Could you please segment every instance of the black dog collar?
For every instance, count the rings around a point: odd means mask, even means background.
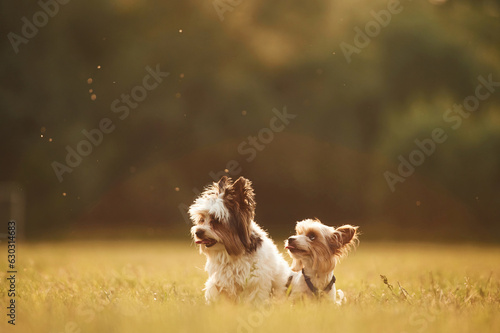
[[[302,273],[304,277],[306,283],[308,287],[312,292],[314,295],[318,296],[318,288],[315,287],[312,283],[310,279],[310,277],[305,274],[304,269],[302,269]],[[336,279],[335,275],[333,275],[331,280],[327,286],[322,290],[326,293],[327,293],[332,289],[333,285],[336,281]]]

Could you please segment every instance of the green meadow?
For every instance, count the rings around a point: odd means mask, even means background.
[[[242,304],[237,305],[225,303],[205,305],[202,288],[207,275],[204,271],[205,257],[189,242],[130,241],[70,242],[60,243],[18,244],[17,255],[16,308],[16,326],[7,324],[7,261],[2,259],[0,266],[0,300],[2,309],[1,332],[199,332],[207,333],[242,332],[500,332],[500,247],[465,245],[374,243],[363,243],[336,267],[337,287],[343,290],[347,297],[347,303],[339,307],[324,301],[308,301],[292,304],[286,300],[276,300],[257,308]],[[4,242],[0,247],[6,258],[6,247]]]

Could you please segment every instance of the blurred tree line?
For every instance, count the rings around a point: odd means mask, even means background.
[[[443,118],[446,111],[475,93],[481,76],[500,83],[500,1],[365,1],[208,1],[192,0],[171,2],[146,0],[80,1],[6,1],[1,3],[1,116],[4,129],[0,133],[2,162],[0,181],[15,181],[27,197],[26,232],[30,238],[62,237],[72,233],[138,235],[188,233],[184,212],[200,189],[226,170],[234,177],[244,175],[253,181],[257,196],[257,221],[276,235],[289,235],[296,220],[316,216],[328,224],[351,223],[361,225],[367,238],[437,240],[500,240],[500,86],[454,129]],[[391,189],[385,177],[387,171],[398,176],[399,155],[406,159],[418,147],[414,141],[428,139],[435,128],[442,128],[447,136],[411,175]],[[285,109],[296,116],[249,160],[238,148],[269,125],[276,111]],[[82,140],[90,141],[82,132],[97,129],[106,117],[114,126],[78,165],[70,168],[65,160],[68,146],[75,151]],[[141,91],[149,69],[169,72],[154,89]],[[351,55],[349,63],[341,44],[356,46],[357,31],[362,31],[370,42]],[[134,92],[148,94],[132,108],[122,97]],[[26,21],[40,25],[32,38],[22,36]],[[383,24],[375,18],[396,4],[398,9]],[[115,100],[130,110],[123,120],[112,104]],[[57,178],[54,161],[72,170]],[[235,160],[239,166],[230,170],[226,163]]]

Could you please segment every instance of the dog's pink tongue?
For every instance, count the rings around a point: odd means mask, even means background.
[[[293,249],[296,247],[294,247],[290,245],[289,245],[284,248],[289,249]]]

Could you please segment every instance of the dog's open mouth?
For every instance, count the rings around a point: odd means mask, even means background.
[[[198,240],[194,243],[199,244],[203,244],[208,248],[216,244],[217,242],[216,240],[209,238],[204,239]]]
[[[291,252],[293,253],[294,252],[305,252],[305,250],[300,249],[292,245],[287,245],[285,248]]]

